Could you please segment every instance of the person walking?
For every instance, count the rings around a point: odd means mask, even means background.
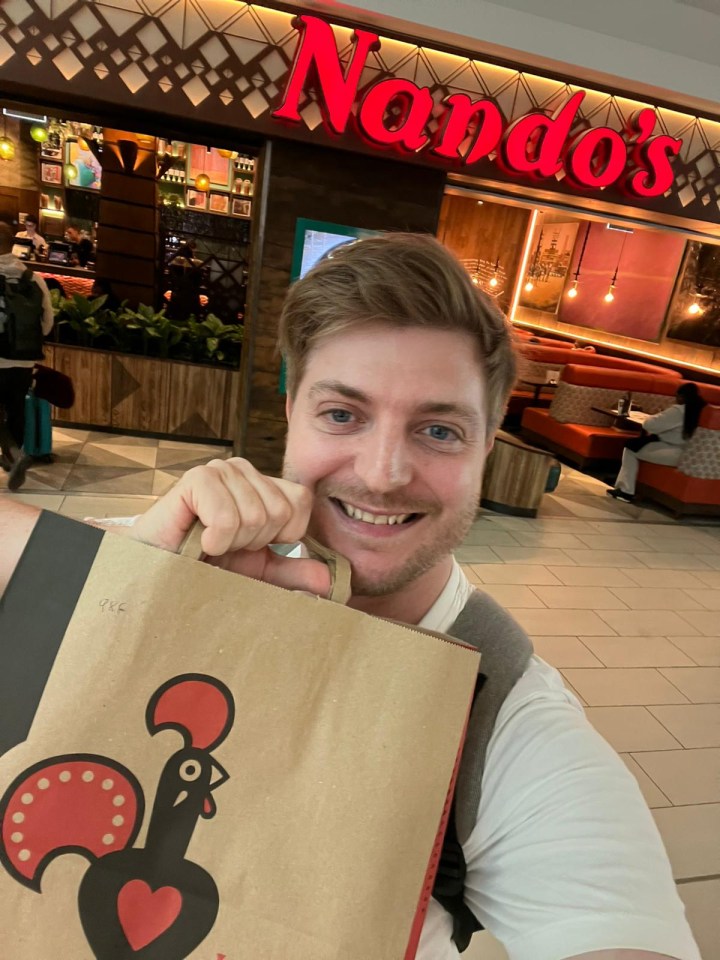
[[[35,360],[22,360],[2,356],[3,337],[0,337],[0,446],[2,450],[0,465],[9,475],[8,488],[12,491],[19,489],[24,483],[26,472],[32,461],[31,457],[24,455],[22,451],[25,428],[25,397],[31,385]],[[27,267],[12,254],[13,232],[8,224],[0,222],[0,283],[3,292],[0,296],[0,315],[8,308],[5,294],[6,286],[16,286],[26,273]],[[40,288],[41,300],[37,321],[41,326],[43,336],[48,336],[54,324],[54,313],[49,292],[42,277],[32,273],[31,280]]]
[[[640,461],[675,466],[679,461],[685,443],[694,433],[699,421],[701,411],[706,404],[700,395],[696,383],[689,382],[680,386],[677,392],[675,404],[645,421],[642,435],[628,442],[623,452],[621,467],[613,487],[606,492],[614,498],[631,502],[634,498]]]

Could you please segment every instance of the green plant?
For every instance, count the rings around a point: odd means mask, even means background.
[[[141,304],[136,311],[126,308],[118,317],[118,324],[128,330],[140,330],[147,346],[154,341],[157,345],[159,357],[166,359],[170,356],[172,349],[178,345],[185,335],[184,328],[165,314],[165,307],[156,312],[153,307]]]
[[[189,339],[194,355],[191,359],[224,362],[235,359],[235,355],[239,355],[239,344],[243,341],[244,330],[243,326],[238,324],[226,324],[213,314],[209,314],[205,320],[198,321],[192,316],[188,320]]]
[[[71,298],[58,297],[56,319],[59,326],[68,325],[77,335],[81,344],[86,345],[107,332],[106,315],[111,311],[105,311],[104,307],[107,297],[104,295],[93,299],[89,299],[78,294],[73,294]]]

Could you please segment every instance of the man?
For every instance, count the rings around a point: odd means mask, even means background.
[[[24,484],[26,472],[32,459],[22,454],[25,426],[25,398],[32,381],[32,371],[36,361],[9,359],[0,356],[0,423],[4,419],[2,430],[2,455],[0,462],[2,469],[9,473],[8,488],[13,491],[18,489]],[[9,225],[0,222],[0,275],[4,276],[6,283],[17,281],[26,272],[27,266],[12,255],[13,233]],[[54,313],[49,293],[43,278],[34,273],[32,278],[42,291],[42,315],[39,319],[44,337],[49,334],[54,324]]]
[[[38,232],[38,220],[34,215],[28,214],[25,220],[24,226],[24,230],[19,231],[14,235],[19,239],[27,239],[32,240],[33,246],[33,250],[35,255],[42,253],[46,245],[43,237]]]
[[[189,471],[172,490],[122,533],[176,551],[197,517],[206,526],[201,543],[211,563],[291,589],[327,594],[330,577],[325,566],[312,559],[277,556],[268,545],[297,542],[307,532],[350,559],[354,608],[445,632],[463,607],[472,589],[451,555],[475,519],[484,463],[515,375],[508,327],[450,254],[433,238],[390,234],[341,247],[290,289],[281,319],[281,341],[288,369],[288,437],[283,479],[262,476],[245,460],[215,461]],[[535,657],[501,709],[488,750],[477,824],[464,848],[467,863],[466,900],[478,919],[504,943],[512,960],[699,960],[657,831],[632,777],[608,745],[593,731],[557,672]],[[451,917],[431,900],[417,960],[450,960],[459,956],[451,938]],[[30,507],[0,519],[0,535],[6,543],[5,575],[13,567],[36,518]]]
[[[67,227],[65,234],[65,239],[71,244],[71,250],[70,255],[72,262],[82,267],[86,267],[89,261],[93,259],[94,251],[94,247],[92,242],[88,237],[83,235],[78,227],[72,225]]]

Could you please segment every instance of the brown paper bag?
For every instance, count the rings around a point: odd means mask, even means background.
[[[477,673],[478,654],[465,646],[386,622],[308,595],[284,591],[49,514],[43,514],[0,605],[0,932],[3,960],[182,960],[405,960],[414,956],[437,853],[437,837],[453,777]]]

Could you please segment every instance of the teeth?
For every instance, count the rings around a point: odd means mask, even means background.
[[[339,501],[347,515],[351,518],[376,525],[393,525],[403,523],[410,514],[390,515],[376,515],[368,513],[342,501]]]

